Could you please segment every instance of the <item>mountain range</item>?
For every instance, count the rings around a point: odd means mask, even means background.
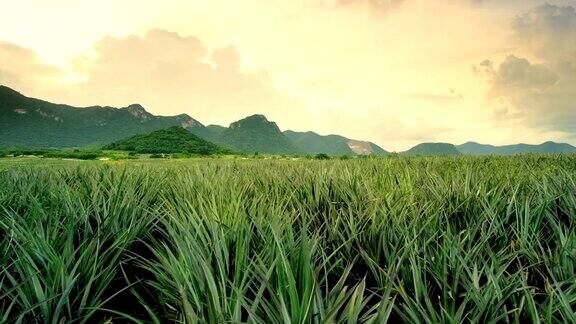
[[[104,106],[76,107],[68,105],[51,103],[43,100],[27,97],[8,87],[0,86],[0,147],[21,147],[52,148],[100,146],[136,135],[148,133],[173,126],[179,126],[201,138],[238,152],[249,153],[296,154],[309,154],[324,153],[332,155],[375,154],[380,155],[388,153],[374,143],[359,141],[337,136],[338,145],[334,145],[335,139],[334,135],[328,136],[315,135],[313,141],[303,140],[293,141],[292,136],[310,133],[299,133],[287,131],[283,133],[275,123],[267,120],[264,115],[253,115],[232,123],[229,127],[214,125],[205,126],[195,119],[185,114],[174,116],[156,116],[148,112],[139,103],[120,108]]]
[[[232,123],[227,127],[216,125],[205,126],[197,120],[185,114],[173,116],[157,116],[150,113],[138,103],[121,108],[105,106],[93,106],[80,108],[68,105],[51,103],[43,100],[27,97],[15,90],[0,85],[0,147],[56,148],[73,147],[98,147],[136,135],[148,133],[176,126],[183,128],[200,138],[236,152],[251,153],[293,154],[366,155],[386,155],[390,153],[373,143],[356,140],[337,135],[320,135],[314,132],[297,132],[289,130],[282,132],[275,122],[269,121],[264,115],[253,115]],[[520,144],[501,146],[486,145],[468,141],[460,146],[446,143],[422,143],[401,154],[412,155],[508,155],[530,153],[576,153],[576,147],[565,143],[546,142],[539,145]]]
[[[140,105],[136,104],[121,108],[96,106],[81,108],[60,104],[55,104],[42,100],[26,97],[16,91],[6,87],[0,86],[0,147],[28,147],[45,148],[80,147],[103,144],[131,136],[177,125],[190,129],[203,127],[198,121],[184,114],[170,117],[156,116],[149,113]]]
[[[525,144],[521,144],[498,146],[481,144],[474,142],[469,142],[456,146],[456,147],[461,153],[469,155],[511,155],[531,153],[576,153],[576,147],[566,143],[557,143],[550,141],[537,145]]]

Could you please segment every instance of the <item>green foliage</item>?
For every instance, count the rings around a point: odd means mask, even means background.
[[[314,156],[314,159],[319,160],[329,160],[330,158],[330,156],[324,153],[319,153]]]
[[[72,167],[56,171],[49,169],[25,169],[9,170],[0,175],[0,205],[7,207],[0,211],[0,300],[0,322],[36,322],[87,321],[95,316],[101,316],[104,305],[127,288],[124,283],[118,284],[122,263],[128,259],[127,249],[150,227],[153,213],[151,209],[156,204],[155,189],[160,186],[161,179],[153,179],[136,170],[94,169],[81,169]]]
[[[91,160],[98,158],[102,154],[98,152],[78,151],[71,152],[61,151],[51,151],[46,153],[42,156],[49,158],[68,158],[72,159]]]
[[[162,154],[177,153],[188,156],[192,154],[201,155],[207,155],[226,152],[214,144],[200,138],[181,127],[175,126],[169,128],[155,131],[148,134],[138,135],[104,146],[104,149],[111,150],[129,151],[133,152],[142,153]]]
[[[113,165],[96,162],[4,166],[0,172],[0,278],[0,322],[94,322],[139,320],[152,322],[259,323],[369,323],[400,322],[425,323],[498,322],[576,322],[576,284],[574,280],[576,251],[576,155],[552,156],[494,157],[403,157],[321,161],[309,160],[232,160],[214,159],[125,162]]]
[[[1,156],[33,156],[51,158],[79,159],[82,160],[91,160],[96,159],[105,155],[103,152],[99,151],[74,150],[70,149],[61,150],[49,149],[5,149],[0,151]]]

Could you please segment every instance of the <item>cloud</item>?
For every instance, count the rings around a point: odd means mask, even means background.
[[[248,114],[263,113],[273,118],[304,108],[302,104],[296,99],[276,89],[275,85],[265,71],[244,71],[241,67],[241,55],[235,46],[208,49],[198,38],[158,29],[141,36],[132,35],[122,38],[107,37],[98,42],[94,48],[94,58],[81,58],[76,60],[76,70],[86,76],[86,81],[79,85],[81,98],[90,98],[91,102],[104,103],[118,106],[137,101],[153,112],[164,114],[188,113],[198,119],[207,122],[233,121]]]
[[[565,6],[542,5],[525,14],[518,16],[512,23],[513,40],[517,47],[533,59],[509,55],[498,65],[490,60],[482,61],[474,70],[478,73],[488,77],[490,84],[489,96],[498,100],[501,107],[496,109],[495,114],[497,118],[523,124],[531,128],[564,132],[573,136],[576,132],[576,11],[574,7]]]
[[[163,30],[157,29],[147,32],[144,36],[132,35],[121,38],[105,37],[95,44],[92,55],[79,57],[72,60],[72,71],[66,71],[43,62],[34,51],[11,43],[0,42],[0,83],[14,88],[28,95],[58,102],[64,102],[78,106],[105,105],[120,107],[138,102],[155,114],[168,115],[186,113],[206,123],[228,123],[253,113],[263,113],[272,119],[295,122],[296,116],[302,117],[306,112],[304,104],[295,97],[278,90],[266,71],[246,71],[242,69],[241,55],[235,46],[209,49],[197,38]],[[59,82],[69,76],[71,72],[82,77],[71,82]]]
[[[216,49],[212,52],[211,60],[215,65],[218,70],[230,72],[234,73],[238,71],[240,67],[241,59],[239,54],[235,47],[229,45],[228,47]]]
[[[535,8],[529,12],[519,16],[513,21],[512,28],[514,35],[514,39],[519,45],[528,49],[540,59],[546,60],[565,61],[576,61],[576,8],[572,6],[558,6],[546,4]]]
[[[487,72],[491,73],[492,81],[494,84],[495,89],[507,91],[515,88],[524,89],[529,89],[544,90],[554,85],[558,80],[557,74],[550,68],[543,64],[534,64],[523,58],[519,58],[513,55],[508,55],[503,63],[502,62],[497,70],[493,70],[493,63],[490,61],[483,61],[484,67],[488,68]]]
[[[23,91],[44,86],[63,76],[62,72],[59,68],[43,63],[39,57],[32,50],[7,42],[0,42],[0,84],[6,85],[20,89]]]

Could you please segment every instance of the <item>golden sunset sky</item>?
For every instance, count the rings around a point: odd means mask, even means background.
[[[0,16],[0,83],[12,87],[26,95],[79,106],[104,105],[120,107],[139,102],[153,114],[168,115],[186,113],[205,124],[225,125],[251,114],[260,113],[277,122],[280,128],[300,131],[313,130],[321,134],[338,134],[357,139],[372,141],[391,151],[403,150],[421,142],[447,142],[458,144],[471,140],[489,144],[538,143],[548,140],[576,143],[576,1],[496,0],[178,0],[151,1],[121,0],[82,1],[75,0],[3,0]]]

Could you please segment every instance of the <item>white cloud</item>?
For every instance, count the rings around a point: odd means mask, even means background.
[[[576,134],[576,8],[569,6],[542,5],[516,18],[512,24],[513,38],[519,48],[532,57],[532,60],[509,55],[496,69],[491,61],[482,62],[477,69],[488,75],[491,85],[490,96],[504,101],[509,107],[506,114],[498,113],[499,118],[512,119],[526,126],[547,131],[558,131],[567,133],[567,136],[572,137]]]

